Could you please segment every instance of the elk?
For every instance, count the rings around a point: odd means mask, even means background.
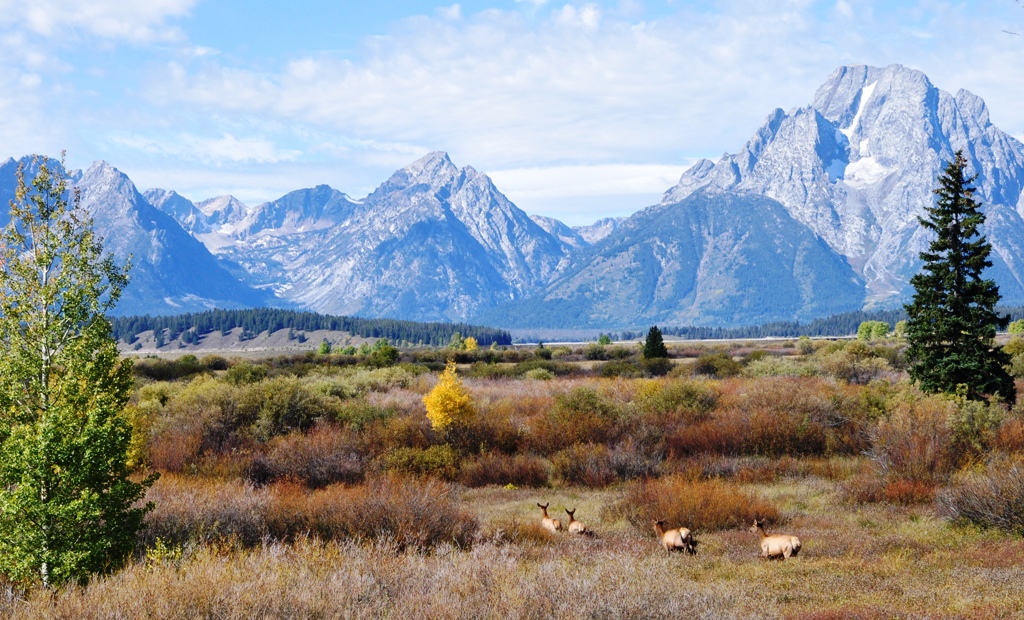
[[[697,543],[694,539],[690,530],[684,527],[667,530],[664,529],[664,521],[658,521],[654,522],[654,530],[659,539],[664,550],[668,552],[675,551],[684,551],[691,555],[695,555]]]
[[[760,542],[761,552],[760,556],[765,558],[782,560],[787,559],[792,556],[797,556],[802,546],[798,537],[790,535],[779,534],[767,535],[763,527],[763,523],[755,519],[749,531],[758,535]]]
[[[562,530],[561,520],[550,518],[547,512],[547,509],[550,503],[543,505],[537,502],[537,506],[541,508],[543,512],[542,526],[552,532],[558,532]]]
[[[569,517],[569,521],[567,527],[568,532],[571,534],[592,535],[593,533],[583,522],[576,520],[574,516],[576,509],[570,510],[566,508],[565,510]]]

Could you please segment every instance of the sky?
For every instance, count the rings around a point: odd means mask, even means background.
[[[397,170],[433,150],[447,151],[454,163],[489,173],[500,190],[526,211],[582,226],[602,217],[623,216],[656,202],[692,162],[738,151],[773,109],[807,105],[826,76],[841,65],[898,63],[924,71],[935,85],[952,93],[963,87],[986,99],[995,125],[1024,140],[1024,0],[944,1],[804,0],[750,1],[618,0],[596,1],[534,0],[402,1],[294,0],[288,3],[257,0],[0,0],[0,156],[66,152],[69,166],[83,168],[102,158],[128,174],[140,189],[170,188],[195,201],[229,193],[251,205],[276,198],[292,190],[324,183],[359,199]]]

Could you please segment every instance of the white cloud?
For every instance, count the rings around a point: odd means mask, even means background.
[[[209,138],[186,134],[172,137],[166,136],[155,138],[136,135],[118,136],[112,140],[117,144],[146,153],[171,155],[187,160],[194,160],[212,164],[235,163],[276,163],[295,159],[302,153],[296,150],[278,149],[271,141],[261,138],[237,138],[231,134],[225,134],[219,138]]]
[[[684,170],[693,162],[687,165],[631,164],[579,165],[495,170],[488,173],[500,190],[515,200],[528,201],[538,198],[557,198],[573,196],[589,196],[658,194],[675,184]]]
[[[438,14],[443,18],[447,20],[459,20],[462,16],[462,7],[457,3],[447,7],[441,7],[437,9]]]
[[[559,23],[565,26],[582,26],[586,29],[591,30],[598,28],[601,20],[601,11],[593,4],[588,4],[580,8],[567,4],[560,11],[556,13]]]
[[[835,5],[835,9],[836,13],[844,17],[853,17],[853,8],[847,0],[838,0]]]
[[[134,42],[146,42],[180,38],[180,32],[164,24],[168,19],[186,15],[198,0],[34,0],[27,2],[20,0],[0,0],[0,22],[26,29],[36,34],[51,38],[66,37],[73,33],[82,33],[105,39],[124,40]]]

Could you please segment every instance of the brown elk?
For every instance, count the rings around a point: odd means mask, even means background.
[[[654,530],[659,539],[664,550],[668,552],[675,551],[684,551],[691,555],[695,555],[697,543],[694,538],[690,530],[684,527],[676,528],[668,530],[664,530],[664,521],[656,521],[654,524]]]
[[[537,506],[541,508],[543,512],[542,526],[552,532],[560,532],[563,528],[560,520],[549,517],[547,510],[549,503],[543,505],[537,502]]]
[[[583,522],[576,520],[574,516],[576,509],[571,510],[566,509],[565,510],[569,517],[569,521],[567,527],[568,532],[571,534],[592,535],[593,533]]]
[[[760,541],[761,551],[761,557],[772,559],[787,559],[792,556],[797,556],[802,546],[798,537],[790,535],[779,534],[767,535],[763,527],[763,523],[755,519],[749,531],[758,535]]]

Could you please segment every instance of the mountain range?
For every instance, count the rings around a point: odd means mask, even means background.
[[[133,279],[117,311],[154,314],[272,305],[371,317],[482,322],[500,327],[631,328],[652,324],[728,326],[816,317],[867,308],[896,308],[912,294],[908,281],[920,266],[918,254],[929,241],[917,219],[932,202],[936,177],[958,149],[967,156],[987,218],[984,230],[994,248],[991,271],[1007,304],[1024,304],[1024,144],[992,125],[985,102],[964,89],[953,95],[934,87],[923,73],[898,65],[841,67],[831,74],[806,107],[773,111],[739,152],[694,164],[659,202],[626,218],[606,219],[575,229],[553,218],[526,214],[501,193],[488,176],[470,167],[456,167],[446,153],[433,152],[397,172],[361,200],[325,185],[293,191],[273,201],[250,207],[227,195],[195,203],[170,190],[152,189],[140,194],[127,176],[102,161],[85,171],[68,171],[109,250],[121,261],[132,255]],[[0,199],[13,197],[16,161],[0,163]]]

